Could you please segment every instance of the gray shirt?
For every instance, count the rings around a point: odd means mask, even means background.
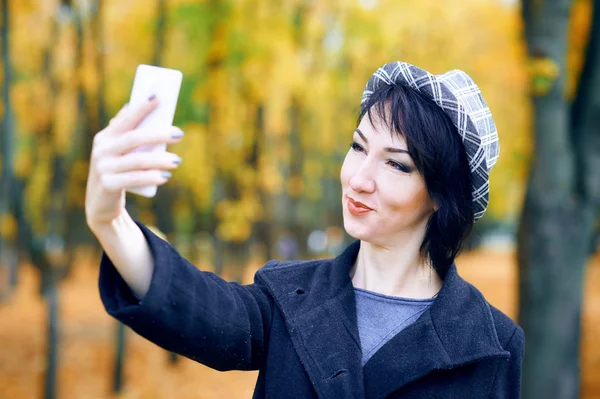
[[[396,334],[417,320],[436,299],[417,299],[389,296],[366,290],[355,288],[358,328],[362,351],[362,363],[363,367],[374,354],[380,348]]]

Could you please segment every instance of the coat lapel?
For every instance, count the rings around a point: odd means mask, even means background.
[[[272,293],[274,298],[284,317],[293,345],[319,397],[328,398],[382,398],[435,370],[450,369],[491,357],[509,357],[510,353],[504,350],[499,343],[490,310],[482,294],[458,275],[455,264],[449,269],[437,298],[430,308],[414,323],[402,331],[381,347],[365,365],[361,368],[361,350],[357,326],[354,290],[349,274],[360,248],[360,241],[355,241],[336,259],[282,263],[275,267],[262,268],[259,272]]]
[[[407,384],[424,376],[435,370],[447,370],[493,357],[510,358],[510,353],[501,347],[489,307],[482,294],[458,275],[455,263],[447,272],[440,291],[432,306],[414,323],[399,333],[378,350],[364,366],[365,390],[368,398],[384,398]]]
[[[433,327],[430,317],[424,314],[414,323],[398,334],[380,348],[364,366],[364,375],[366,395],[369,398],[384,398],[405,385],[422,377],[434,370],[447,368],[451,362]]]
[[[283,314],[293,345],[317,393],[320,398],[364,398],[364,381],[361,363],[361,351],[356,319],[356,308],[353,287],[348,273],[358,252],[359,241],[347,248],[339,257],[332,259],[282,264],[276,267],[261,269],[262,277],[269,287],[279,308]]]

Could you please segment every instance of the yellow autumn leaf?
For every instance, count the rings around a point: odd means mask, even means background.
[[[7,213],[9,214],[0,214],[0,236],[6,239],[12,239],[16,237],[17,231],[17,223],[16,219],[13,214]]]

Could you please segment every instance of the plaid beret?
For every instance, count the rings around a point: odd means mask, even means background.
[[[382,85],[401,85],[414,89],[437,104],[450,118],[456,127],[464,145],[469,163],[472,180],[472,199],[474,203],[474,220],[481,218],[487,209],[489,197],[489,173],[499,157],[499,140],[495,124],[490,111],[479,89],[472,79],[464,71],[454,70],[438,75],[434,75],[420,68],[404,62],[391,62],[380,67],[371,77],[367,83],[362,97],[361,108],[366,104],[371,94]]]

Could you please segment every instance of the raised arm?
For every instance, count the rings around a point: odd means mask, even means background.
[[[147,293],[140,302],[134,295],[105,252],[102,257],[99,283],[101,298],[108,313],[130,327],[139,334],[165,349],[175,352],[218,370],[242,370],[259,369],[263,364],[265,358],[273,308],[272,299],[264,285],[257,283],[246,285],[226,281],[213,273],[200,271],[167,243],[141,224],[136,222],[149,246],[152,260],[155,265]]]
[[[124,214],[110,224],[97,227],[94,233],[101,245],[105,253],[137,298],[141,299],[145,296],[149,288],[154,268],[154,264],[150,248],[141,230],[128,214]]]
[[[183,135],[181,129],[174,127],[167,129],[137,128],[141,121],[157,107],[158,99],[150,98],[147,102],[137,109],[130,112],[125,105],[107,127],[95,135],[91,155],[89,173],[86,189],[85,207],[87,224],[124,278],[138,297],[143,297],[147,291],[153,267],[148,246],[140,230],[132,220],[125,207],[125,189],[130,188],[164,184],[168,181],[170,174],[168,170],[177,167],[180,159],[175,154],[164,152],[129,152],[142,145],[170,143],[179,141]]]
[[[95,136],[86,191],[86,217],[88,225],[104,249],[99,282],[102,301],[110,314],[143,336],[166,349],[186,356],[219,370],[260,368],[264,360],[272,312],[272,302],[266,289],[258,284],[245,286],[235,283],[229,283],[212,273],[200,271],[177,253],[168,243],[156,236],[142,224],[133,220],[125,209],[125,189],[130,188],[164,184],[168,179],[166,171],[177,166],[179,157],[170,153],[129,152],[140,145],[177,142],[183,134],[179,128],[156,130],[150,128],[136,129],[138,125],[157,105],[157,99],[150,100],[132,113],[122,109],[108,127]]]

